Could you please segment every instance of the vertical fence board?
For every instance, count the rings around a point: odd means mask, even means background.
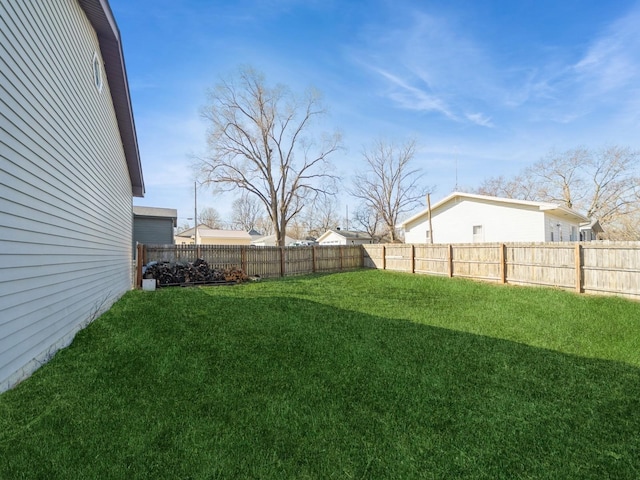
[[[504,284],[507,282],[506,255],[506,244],[500,244],[499,248],[499,252],[500,256],[499,261],[500,262],[499,267],[500,283]]]

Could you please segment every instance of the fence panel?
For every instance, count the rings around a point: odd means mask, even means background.
[[[385,247],[385,261],[386,269],[405,272],[412,272],[412,245],[408,244],[387,244]]]
[[[360,246],[280,247],[263,247],[228,245],[145,245],[144,249],[146,253],[141,261],[147,263],[152,261],[181,263],[193,262],[199,258],[205,260],[212,268],[225,269],[233,267],[241,268],[248,276],[259,276],[265,278],[307,274],[315,272],[330,272],[363,267],[363,252]]]
[[[449,275],[449,246],[441,244],[419,244],[414,246],[414,253],[415,257],[414,264],[414,269],[415,273],[438,275]]]
[[[314,271],[314,256],[313,247],[309,246],[300,246],[296,247],[281,249],[285,256],[284,269],[285,275],[301,275],[310,273]]]
[[[196,251],[202,259],[206,261],[211,267],[221,269],[227,269],[233,267],[242,268],[242,246],[234,245],[223,245],[219,246],[211,245],[200,245],[199,252],[197,247]]]
[[[384,269],[384,255],[385,245],[379,244],[368,244],[362,245],[363,253],[363,265],[365,268],[369,268]]]
[[[452,251],[452,276],[484,280],[489,281],[500,281],[501,277],[500,272],[501,265],[500,254],[501,244],[458,244],[453,246]]]
[[[281,248],[272,246],[266,246],[262,247],[245,247],[246,257],[246,263],[244,268],[248,276],[259,276],[263,278],[272,278],[281,276]]]
[[[533,285],[539,285],[550,286],[568,289],[576,289],[575,243],[536,243],[534,244],[507,244],[506,253],[506,276],[508,284]]]
[[[342,264],[340,255],[341,251],[341,247],[337,246],[329,246],[325,247],[316,247],[315,262],[316,260],[316,272],[330,272],[342,270]]]
[[[362,246],[358,245],[351,245],[342,247],[342,268],[346,270],[360,268],[363,266],[363,251]]]
[[[605,243],[583,243],[583,292],[588,293],[621,295],[638,300],[640,299],[640,242],[609,242]]]

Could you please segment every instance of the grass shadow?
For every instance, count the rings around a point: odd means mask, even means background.
[[[291,296],[248,296],[239,291],[212,292],[202,288],[148,293],[130,292],[109,312],[77,336],[72,345],[16,389],[0,396],[0,478],[579,478],[637,478],[640,471],[640,369],[622,363],[581,357],[499,339],[354,311]]]

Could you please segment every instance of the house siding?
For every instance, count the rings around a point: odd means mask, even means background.
[[[552,215],[545,215],[545,241],[554,242],[579,241],[579,224],[569,222],[565,219]],[[572,233],[572,227],[575,227],[575,238]]]
[[[516,242],[521,241],[544,241],[545,231],[544,214],[535,207],[520,206],[516,208],[512,206],[505,206],[483,201],[469,201],[464,199],[446,204],[432,213],[433,243],[474,243],[473,226],[482,226],[482,239],[475,239],[475,241],[487,242],[506,241]],[[405,239],[406,243],[427,243],[426,233],[428,229],[428,220],[420,218],[406,226]]]
[[[334,232],[331,232],[324,238],[319,241],[320,246],[321,245],[346,245],[346,238]]]
[[[155,218],[134,216],[133,249],[136,243],[149,244],[174,244],[173,225],[173,220],[170,218]]]
[[[108,84],[104,72],[101,92],[94,85],[93,66],[94,53],[101,56],[95,32],[76,0],[61,0],[54,2],[25,2],[21,0],[8,0],[0,3],[0,386],[3,391],[29,374],[56,350],[69,344],[75,333],[131,287],[132,186]]]
[[[360,245],[373,243],[371,237],[366,234],[360,232],[344,231],[341,230],[336,232],[329,230],[318,238],[319,245]]]

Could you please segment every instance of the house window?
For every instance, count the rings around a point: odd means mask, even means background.
[[[571,226],[571,232],[570,241],[577,241],[578,239],[577,227],[573,226]]]
[[[431,238],[431,234],[430,230],[427,230],[426,233],[426,239],[427,243],[429,243]]]
[[[473,228],[473,241],[474,243],[483,241],[483,226],[481,225],[474,225]]]
[[[92,64],[93,70],[94,83],[98,91],[100,92],[102,91],[103,81],[101,63],[97,53],[94,53]]]

